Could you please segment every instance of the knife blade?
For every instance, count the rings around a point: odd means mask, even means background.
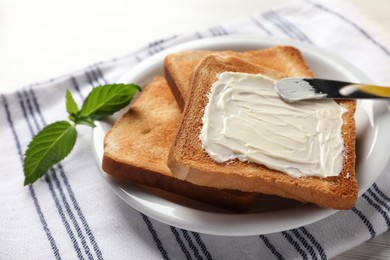
[[[390,99],[390,87],[359,83],[354,83],[342,81],[324,79],[314,78],[286,78],[276,82],[275,87],[277,94],[286,101],[291,102],[310,99],[324,99],[328,98],[335,99]]]

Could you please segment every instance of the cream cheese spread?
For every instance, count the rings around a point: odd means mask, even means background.
[[[344,146],[341,128],[343,124],[342,115],[345,109],[332,100],[304,101],[293,103],[288,103],[282,100],[277,94],[274,87],[275,81],[265,76],[231,72],[225,72],[218,75],[218,79],[212,86],[208,97],[209,101],[205,108],[200,136],[203,148],[213,160],[220,163],[235,159],[262,164],[269,168],[278,170],[296,178],[306,176],[326,177],[339,175],[343,166],[343,152]]]

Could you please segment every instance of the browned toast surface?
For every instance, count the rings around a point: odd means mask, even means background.
[[[290,46],[276,46],[274,47],[243,52],[223,51],[194,50],[175,53],[165,56],[164,65],[165,75],[175,97],[181,109],[183,109],[186,97],[187,97],[191,76],[194,69],[205,56],[212,54],[217,54],[221,56],[233,56],[248,61],[248,62],[268,67],[286,74],[290,76],[301,76],[312,77],[313,75],[299,50]]]
[[[175,178],[167,165],[168,154],[180,122],[181,112],[164,78],[159,77],[146,87],[141,95],[124,115],[118,120],[107,134],[104,141],[104,154],[102,166],[105,172],[116,179],[123,181],[129,181],[167,191],[230,210],[248,210],[258,194],[236,191],[232,191],[200,186]]]
[[[345,107],[346,111],[343,115],[344,123],[342,127],[342,133],[344,141],[344,161],[342,173],[337,177],[320,178],[316,177],[308,177],[294,178],[286,174],[268,168],[259,164],[243,162],[236,160],[225,163],[217,163],[212,160],[203,149],[199,137],[204,109],[208,101],[208,94],[212,84],[216,79],[217,74],[227,71],[241,72],[265,75],[274,79],[279,79],[286,76],[276,71],[249,63],[235,57],[227,56],[210,55],[203,59],[194,72],[191,87],[191,92],[187,101],[183,116],[183,120],[180,127],[174,144],[170,152],[168,164],[175,176],[198,185],[213,187],[223,189],[235,189],[243,191],[276,195],[301,201],[311,202],[323,207],[329,207],[339,209],[347,209],[353,207],[357,197],[357,183],[355,175],[355,126],[354,119],[355,101],[342,101],[338,103]]]

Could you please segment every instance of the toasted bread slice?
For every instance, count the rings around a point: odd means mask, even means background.
[[[357,182],[355,176],[355,126],[354,119],[355,101],[342,101],[338,102],[348,110],[343,114],[344,123],[342,127],[342,134],[344,142],[344,151],[343,170],[339,176],[323,178],[315,177],[308,177],[294,178],[281,172],[270,169],[260,164],[243,162],[235,160],[224,163],[217,163],[212,160],[203,149],[199,136],[202,125],[202,118],[212,83],[216,81],[216,75],[226,71],[241,72],[265,75],[274,79],[279,79],[285,76],[275,71],[248,63],[243,60],[233,57],[210,55],[205,58],[198,66],[194,72],[190,95],[187,101],[181,125],[178,132],[177,137],[169,155],[168,165],[175,176],[198,185],[224,189],[233,189],[250,192],[257,192],[265,194],[270,194],[306,202],[311,202],[323,207],[328,207],[338,209],[348,209],[354,206],[357,196]]]
[[[167,160],[169,151],[176,134],[177,129],[180,123],[181,112],[164,77],[158,77],[146,87],[141,95],[124,115],[115,124],[107,134],[104,141],[104,154],[102,166],[104,171],[115,179],[137,183],[178,194],[225,209],[239,211],[248,210],[256,198],[258,194],[236,191],[232,191],[200,186],[175,178],[167,166]]]
[[[240,58],[252,63],[262,65],[277,70],[290,76],[301,76],[310,77],[314,76],[305,61],[299,50],[290,46],[277,46],[269,48],[244,52],[222,51],[193,50],[189,51],[184,51],[167,55],[164,62],[165,75],[175,97],[181,109],[184,109],[184,102],[187,96],[191,77],[193,70],[205,56],[212,54],[217,54],[221,56],[232,56]]]

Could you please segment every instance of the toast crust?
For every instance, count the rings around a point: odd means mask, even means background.
[[[204,109],[208,101],[207,95],[213,83],[216,79],[216,75],[225,71],[252,73],[259,73],[275,79],[279,79],[285,76],[277,71],[254,65],[235,57],[227,57],[215,55],[208,55],[197,67],[193,75],[190,95],[184,111],[183,120],[179,129],[176,140],[169,154],[168,165],[175,176],[198,185],[213,187],[221,189],[230,189],[274,195],[306,202],[314,203],[322,207],[328,207],[338,209],[348,209],[352,208],[357,198],[357,183],[355,175],[355,137],[356,139],[354,116],[356,105],[355,101],[338,101],[338,103],[346,108],[343,118],[342,134],[344,142],[344,151],[343,170],[339,176],[326,178],[310,177],[294,178],[288,175],[255,163],[241,162],[237,160],[229,161],[229,163],[217,163],[212,160],[203,149],[199,137]]]
[[[114,125],[107,134],[104,140],[104,153],[102,165],[103,170],[114,179],[136,183],[156,188],[177,194],[225,209],[236,211],[244,211],[250,209],[258,194],[231,190],[218,189],[194,184],[175,178],[166,164],[170,147],[173,141],[180,122],[181,112],[164,78],[159,77],[146,87],[141,95],[124,115]]]
[[[227,56],[239,58],[251,63],[264,66],[287,74],[287,75],[299,77],[297,76],[313,77],[314,75],[309,68],[299,50],[290,46],[277,46],[258,50],[253,50],[244,52],[224,51],[194,50],[175,53],[166,56],[164,60],[164,74],[180,108],[183,110],[185,105],[185,101],[188,96],[191,77],[193,70],[200,62],[204,58],[208,55],[212,55]]]

